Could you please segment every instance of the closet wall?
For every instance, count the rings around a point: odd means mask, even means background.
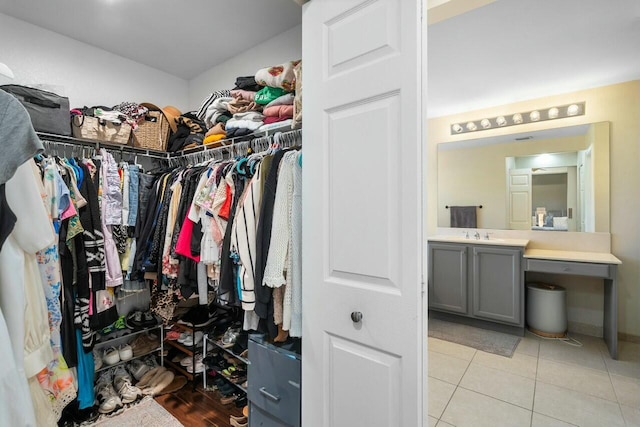
[[[49,88],[43,88],[69,97],[71,106],[115,105],[123,101],[152,102],[160,106],[173,105],[185,112],[188,107],[188,81],[106,51],[0,13],[0,61],[10,65],[15,77],[12,81],[0,75],[0,84],[22,84],[26,85],[47,84]]]
[[[242,76],[254,75],[256,71],[262,68],[302,58],[302,26],[298,25],[248,50],[244,51],[222,63],[210,69],[189,81],[189,109],[197,109],[204,98],[214,90],[231,89],[237,77]]]

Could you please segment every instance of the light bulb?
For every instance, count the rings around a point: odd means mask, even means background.
[[[559,115],[559,109],[555,107],[548,109],[548,115],[549,119],[554,119],[558,117]]]
[[[507,123],[507,121],[505,117],[504,116],[500,116],[496,118],[496,123],[500,126],[505,126]]]
[[[477,125],[473,122],[468,122],[466,125],[467,130],[472,131],[478,130],[477,129]]]
[[[462,126],[459,124],[453,124],[452,127],[453,132],[458,133],[462,132],[463,130]]]
[[[530,120],[536,122],[534,121],[538,121],[540,119],[540,115],[539,111],[535,110],[529,114],[529,116]]]
[[[491,127],[491,123],[490,120],[485,118],[486,119],[482,119],[480,123],[482,127],[482,128],[487,129]]]
[[[521,114],[519,113],[517,113],[513,115],[512,119],[515,124],[521,124],[523,123],[523,119]]]
[[[571,104],[567,109],[567,115],[569,116],[573,116],[577,115],[580,111],[580,106],[576,104]]]

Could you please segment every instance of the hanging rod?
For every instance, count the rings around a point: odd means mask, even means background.
[[[285,143],[290,143],[300,137],[302,132],[301,127],[291,130],[284,131],[284,129],[290,129],[289,125],[285,128],[276,128],[250,135],[222,140],[214,147],[210,147],[206,145],[201,146],[169,153],[163,151],[140,148],[131,146],[100,141],[41,132],[37,132],[37,134],[43,142],[58,143],[75,146],[81,146],[92,147],[97,151],[101,148],[113,151],[133,153],[151,158],[159,159],[169,161],[191,157],[190,155],[201,153],[218,152],[225,153],[230,151],[232,152],[244,143],[248,143],[251,148],[255,151],[263,151],[260,146],[261,144],[277,135],[279,140]],[[256,136],[252,139],[247,141],[247,136]]]
[[[60,143],[75,146],[85,146],[94,148],[97,152],[101,147],[112,151],[127,152],[145,156],[151,158],[166,160],[168,160],[169,157],[167,153],[162,151],[142,148],[94,140],[47,133],[37,132],[37,134],[43,142]]]

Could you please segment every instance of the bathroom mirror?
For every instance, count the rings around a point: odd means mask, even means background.
[[[450,227],[450,206],[483,206],[477,209],[477,228],[512,230],[599,232],[609,232],[609,122],[596,123],[500,136],[472,139],[438,144],[437,155],[438,189],[438,227]]]

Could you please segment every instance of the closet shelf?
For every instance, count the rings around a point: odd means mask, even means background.
[[[131,332],[118,337],[110,338],[104,341],[96,341],[94,347],[97,348],[101,348],[110,344],[113,345],[113,343],[145,333],[147,333],[159,329],[159,334],[160,333],[159,337],[162,337],[163,330],[161,324],[148,328],[142,329],[135,331],[131,331]]]
[[[100,372],[117,366],[131,361],[137,359],[144,357],[158,351],[162,351],[162,346],[160,346],[150,351],[137,356],[132,357],[131,359],[124,361],[122,361],[122,360],[117,363],[110,365],[104,364],[100,369],[96,370],[95,369],[95,373],[99,373]],[[164,366],[163,356],[161,356],[161,366]]]
[[[208,334],[204,336],[203,341],[206,340],[211,343],[213,344],[220,349],[231,355],[235,358],[239,360],[243,363],[247,365],[251,363],[250,362],[249,360],[235,353],[229,349],[224,347],[221,343],[208,337]]]
[[[241,386],[243,385],[234,382],[229,378],[223,374],[218,370],[214,368],[209,369],[217,373],[216,377],[220,377],[224,379],[233,386],[237,388],[241,391],[245,393],[247,393],[247,389],[243,387]],[[211,375],[208,372],[207,370],[207,375]]]
[[[172,340],[165,340],[165,343],[180,350],[180,351],[189,355],[194,355],[194,349],[197,354],[197,350],[202,349],[202,345],[201,343],[195,346],[188,347],[181,344],[176,341]]]
[[[167,153],[162,151],[135,147],[128,145],[110,143],[105,141],[94,140],[47,133],[37,132],[37,134],[44,144],[48,143],[61,144],[65,144],[73,146],[82,146],[95,148],[96,151],[102,148],[114,151],[126,152],[136,154],[140,154],[148,157],[162,159],[168,159]]]
[[[197,374],[190,373],[182,366],[178,363],[173,362],[167,358],[166,363],[166,364],[172,368],[188,378],[191,382],[198,375],[202,374],[201,373],[197,373]]]

